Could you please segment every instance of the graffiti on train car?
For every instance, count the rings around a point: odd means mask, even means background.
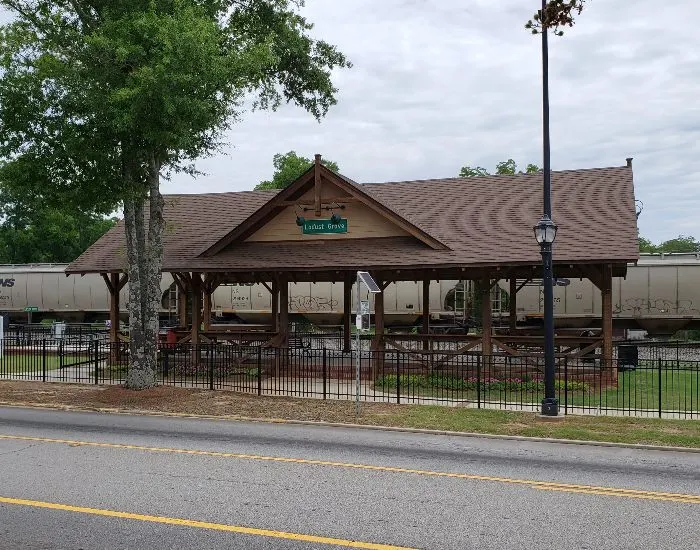
[[[657,314],[700,315],[700,310],[695,307],[692,300],[682,300],[678,301],[677,306],[675,301],[662,298],[655,298],[653,297],[648,300],[643,298],[629,298],[623,301],[617,308],[617,312],[623,313],[630,313],[634,316]]]
[[[298,295],[296,296],[290,296],[289,303],[290,310],[297,311],[331,311],[337,308],[339,302],[338,300],[323,296],[318,296]]]

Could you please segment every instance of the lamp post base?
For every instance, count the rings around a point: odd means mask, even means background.
[[[541,404],[541,416],[558,416],[558,402],[556,398],[544,398]]]

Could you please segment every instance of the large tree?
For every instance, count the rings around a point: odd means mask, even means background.
[[[518,173],[535,173],[541,170],[539,167],[533,164],[527,164],[525,171],[518,171],[517,165],[514,160],[509,158],[508,160],[497,163],[495,172],[494,173],[498,175],[512,175]],[[475,167],[467,166],[463,166],[460,171],[459,176],[462,177],[474,177],[491,175],[490,174],[487,169],[479,166]]]
[[[177,171],[192,171],[195,159],[216,152],[225,129],[243,114],[245,104],[274,109],[283,101],[298,104],[319,120],[336,101],[330,71],[350,64],[331,44],[310,38],[311,24],[298,13],[302,0],[0,0],[14,14],[14,21],[0,28],[0,157],[5,171],[30,175],[17,178],[27,194],[43,195],[47,201],[70,201],[88,211],[109,211],[118,206],[123,207],[126,237],[126,270],[129,278],[130,366],[127,385],[138,389],[156,384],[158,309],[165,223],[163,216],[164,202],[160,190],[161,176]]]
[[[274,172],[271,180],[266,180],[261,182],[255,186],[255,190],[276,189],[283,189],[287,187],[306,171],[314,163],[310,159],[297,155],[295,151],[291,151],[285,154],[274,154],[273,161]],[[339,172],[339,168],[336,162],[328,160],[322,159],[321,163],[334,172]]]

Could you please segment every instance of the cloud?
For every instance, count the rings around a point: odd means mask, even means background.
[[[492,167],[499,161],[512,156],[522,167],[530,161],[541,165],[541,41],[522,28],[539,4],[520,0],[307,0],[304,14],[315,24],[314,35],[337,45],[353,62],[355,68],[335,74],[339,102],[320,124],[297,107],[285,106],[275,113],[249,113],[226,135],[226,154],[202,160],[197,166],[208,174],[195,180],[180,174],[164,185],[167,192],[247,190],[271,175],[273,154],[293,150],[310,157],[317,152],[338,162],[343,172],[354,180],[369,182],[454,176],[464,164]],[[552,168],[563,169],[623,165],[626,157],[634,157],[636,195],[644,204],[640,232],[656,242],[682,233],[700,236],[700,105],[697,98],[700,85],[700,3],[694,0],[661,3],[657,0],[589,0],[576,25],[561,38],[550,37],[550,69]]]

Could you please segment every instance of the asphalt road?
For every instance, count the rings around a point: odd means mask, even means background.
[[[294,549],[359,547],[386,550],[397,547],[441,549],[532,548],[697,548],[700,535],[700,454],[682,453],[426,435],[350,429],[0,408],[0,549],[87,549],[196,548]]]

